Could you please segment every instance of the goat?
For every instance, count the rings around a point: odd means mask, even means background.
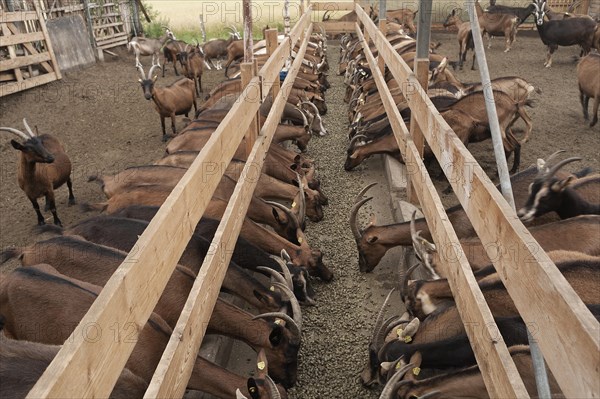
[[[409,364],[402,368],[389,380],[380,397],[386,399],[406,398],[457,397],[490,398],[482,375],[477,366],[473,366],[428,378],[416,380],[413,374],[406,372],[422,366],[420,360],[415,362],[413,358],[420,358],[417,356],[412,357]],[[535,397],[537,391],[532,360],[528,346],[518,345],[509,348],[509,352],[515,364],[529,394]],[[548,369],[548,379],[552,397],[562,397],[562,392],[552,373]]]
[[[363,194],[372,186],[368,185],[356,197],[354,205],[350,213],[349,221],[351,230],[356,241],[359,257],[359,269],[363,272],[371,272],[388,250],[388,249],[399,245],[408,246],[412,245],[412,238],[410,230],[410,222],[397,223],[384,226],[377,226],[374,218],[363,230],[358,226],[357,221],[358,211],[370,198],[362,199]],[[528,187],[540,172],[539,167],[531,167],[510,177],[515,196],[515,202],[517,209],[524,206],[528,199]],[[456,205],[445,210],[452,224],[459,239],[469,237],[475,234],[474,230],[461,205]],[[424,218],[416,219],[416,230],[422,231],[425,238],[431,239],[428,226]],[[548,216],[539,218],[538,224],[545,223],[552,219]],[[586,169],[577,173],[576,177],[584,176],[590,171]],[[552,160],[556,157],[556,153],[547,158],[546,165],[550,165]],[[556,174],[564,178],[571,175],[557,170]]]
[[[453,9],[442,25],[446,28],[453,25],[458,29],[457,36],[459,44],[459,54],[458,63],[459,69],[463,70],[463,64],[466,60],[467,51],[472,49],[473,57],[471,70],[474,70],[475,57],[474,44],[469,21],[463,22],[456,13],[456,9]]]
[[[585,121],[589,119],[588,106],[590,98],[594,98],[594,101],[592,109],[592,120],[589,127],[593,127],[598,122],[598,111],[600,104],[600,55],[591,53],[582,58],[577,67],[577,76],[580,95],[580,100],[582,107]]]
[[[561,161],[546,172],[536,177],[529,187],[529,195],[523,207],[519,209],[517,213],[520,219],[525,222],[530,221],[549,212],[556,212],[561,219],[568,218],[584,214],[600,214],[600,191],[598,187],[600,183],[600,175],[591,176],[581,181],[575,180],[574,176],[556,177],[557,172],[567,164],[581,160],[581,158],[573,157]],[[577,189],[579,185],[588,185],[593,191],[593,196],[586,198],[579,194]]]
[[[538,32],[542,41],[547,47],[547,51],[546,60],[544,66],[548,68],[552,66],[552,56],[554,52],[560,46],[580,45],[582,48],[583,55],[587,55],[593,45],[595,31],[597,23],[589,18],[568,18],[561,20],[555,20],[545,21],[544,17],[546,14],[545,8],[546,2],[540,3],[536,1],[533,3],[535,7],[534,15]]]
[[[24,268],[18,268],[0,281],[0,309],[6,321],[5,328],[9,335],[18,339],[29,340],[49,344],[61,344],[68,339],[74,327],[78,324],[100,292],[101,287],[64,276],[48,265],[41,264]],[[126,366],[134,373],[146,381],[150,381],[171,335],[172,331],[166,322],[156,314],[152,313],[147,323],[134,330],[136,344]],[[235,394],[235,389],[246,385],[246,379],[230,372],[198,356],[188,384],[189,389],[201,390],[225,399]],[[272,389],[278,390],[274,385]]]
[[[192,79],[195,83],[196,91],[196,95],[200,96],[202,89],[202,78],[203,68],[205,60],[202,54],[194,52],[187,56],[184,65],[184,74],[187,78]]]
[[[152,54],[152,64],[158,64],[160,67],[159,56],[160,50],[168,40],[175,40],[173,33],[165,26],[166,31],[164,35],[157,39],[153,39],[141,37],[134,37],[127,45],[128,50],[132,50],[135,54],[136,60],[136,66],[140,63],[139,56],[142,55],[147,56]]]
[[[179,61],[182,67],[184,63],[180,56],[180,54],[184,52],[187,46],[190,46],[186,42],[179,40],[171,39],[166,42],[163,49],[164,62],[162,68],[162,77],[164,78],[166,70],[167,64],[172,61],[176,77],[180,75],[177,69],[177,62]]]
[[[202,47],[205,55],[205,59],[207,63],[211,63],[213,67],[218,70],[222,69],[221,62],[221,58],[228,56],[227,47],[235,40],[240,40],[240,36],[239,32],[235,29],[227,28],[231,30],[230,36],[228,40],[222,39],[212,39],[204,43]],[[218,62],[215,64],[214,58]]]
[[[152,66],[146,76],[142,65],[138,63],[138,68],[141,78],[139,80],[146,100],[153,100],[154,106],[161,119],[162,132],[163,134],[162,139],[165,143],[168,139],[165,126],[165,118],[170,117],[173,135],[177,135],[175,124],[176,115],[184,115],[187,117],[193,105],[196,112],[197,108],[195,89],[195,82],[187,78],[183,78],[165,87],[154,87],[158,76],[153,74],[155,69],[161,67],[156,64]]]
[[[529,16],[533,14],[535,7],[532,3],[527,7],[513,7],[500,5],[496,5],[496,0],[491,0],[489,7],[484,11],[490,14],[510,14],[516,16],[518,19],[517,26],[522,25]]]
[[[475,0],[475,7],[478,17],[480,26],[483,34],[488,34],[488,48],[491,48],[491,40],[492,36],[506,36],[506,44],[504,52],[509,52],[516,37],[517,29],[519,18],[513,15],[507,14],[492,14],[484,13],[478,0]]]
[[[17,182],[32,204],[38,219],[38,225],[46,224],[40,209],[37,199],[44,196],[46,201],[46,210],[50,210],[54,219],[54,224],[62,226],[56,210],[54,190],[66,183],[69,191],[68,204],[71,205],[75,204],[75,198],[73,194],[71,176],[71,162],[59,140],[50,134],[35,135],[24,117],[23,122],[27,133],[8,127],[0,127],[0,131],[9,132],[24,140],[23,143],[11,139],[11,145],[20,152],[19,157],[17,175]]]
[[[57,354],[60,349],[59,345],[49,345],[30,341],[10,339],[0,333],[0,381],[0,397],[10,399],[25,398]],[[128,369],[124,368],[110,395],[111,399],[126,399],[142,397],[147,388],[147,383]]]

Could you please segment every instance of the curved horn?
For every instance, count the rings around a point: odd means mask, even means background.
[[[409,370],[415,367],[415,364],[409,363],[396,372],[388,381],[382,391],[379,399],[392,399],[395,388],[396,390],[396,385],[399,381],[406,373]]]
[[[236,390],[236,399],[247,399],[247,397],[242,394],[239,388],[237,389]]]
[[[320,114],[316,105],[309,101],[303,101],[299,104],[307,104],[312,107],[315,112],[315,115],[320,116]]]
[[[301,223],[305,221],[306,213],[306,202],[304,190],[302,181],[299,174],[296,171],[297,181],[298,179],[300,198],[301,196],[300,203],[300,208],[299,212],[300,218]]]
[[[265,272],[263,273],[272,277],[278,282],[283,284],[287,284],[286,280],[285,279],[280,273],[273,269],[265,266],[257,266],[256,269],[262,272]]]
[[[540,173],[539,174],[541,175],[545,173],[545,171],[547,171],[550,164],[553,159],[558,155],[567,151],[563,150],[558,150],[553,153],[549,156],[548,156],[546,160],[540,159],[538,161],[538,169]]]
[[[408,281],[410,276],[419,265],[420,267],[420,263],[417,263],[409,268],[405,273],[402,280],[402,284],[400,293],[403,303],[405,300],[406,293],[408,289]]]
[[[298,301],[291,289],[287,285],[278,283],[274,283],[274,285],[282,290],[286,293],[289,298],[292,308],[293,318],[300,331],[302,330],[302,314],[300,306]]]
[[[257,315],[252,317],[253,320],[273,317],[281,319],[286,322],[286,328],[288,328],[294,336],[300,339],[301,331],[295,321],[288,315],[284,313],[280,312],[268,312],[270,313],[265,313]]]
[[[389,302],[392,295],[396,289],[394,286],[389,292],[381,306],[378,312],[373,330],[373,335],[371,341],[376,344],[377,348],[379,348],[378,337],[380,329],[381,330],[383,322],[383,317],[385,310],[385,308]]]
[[[372,196],[367,198],[363,199],[355,204],[352,209],[349,220],[350,226],[355,239],[357,242],[361,240],[362,236],[359,229],[357,222],[357,216],[358,210],[367,202],[374,198]]]
[[[142,78],[142,80],[146,80],[147,78],[143,69],[143,68],[142,64],[138,62],[136,66]]]
[[[284,281],[289,287],[291,289],[293,289],[293,283],[291,274],[286,262],[280,257],[274,255],[270,255],[270,257],[276,261],[280,266],[282,269]],[[276,270],[275,272],[279,274]]]
[[[293,262],[292,261],[290,256],[285,249],[282,249],[281,252],[281,257],[285,262],[289,263]]]
[[[309,123],[307,118],[303,111],[300,107],[293,105],[291,106],[295,108],[295,109],[299,111],[302,116],[304,125],[302,125],[306,128],[309,127]]]
[[[277,388],[275,383],[269,375],[265,375],[265,380],[269,393],[269,395],[270,399],[281,399],[281,395],[278,389]]]
[[[348,150],[349,149],[354,149],[354,145],[356,142],[357,141],[362,138],[367,139],[368,139],[368,137],[364,135],[362,135],[358,134],[360,135],[355,135],[351,140],[349,144]]]
[[[423,395],[418,397],[417,399],[428,399],[436,396],[440,394],[441,393],[439,390],[435,390],[427,393]]]
[[[561,168],[570,163],[582,160],[582,158],[580,157],[570,157],[560,162],[552,167],[548,172],[544,178],[548,179],[554,176]]]
[[[288,218],[288,223],[295,223],[295,227],[299,229],[299,222],[298,220],[291,210],[285,206],[279,203],[272,201],[263,201],[266,203],[272,206],[280,209],[285,213]]]
[[[153,73],[156,68],[162,69],[162,67],[161,66],[156,64],[157,65],[153,65],[148,73],[147,78],[148,79],[152,79],[152,77]]]
[[[13,128],[7,127],[0,127],[0,131],[5,131],[13,134],[21,138],[26,141],[30,139],[30,138],[28,135],[21,131]]]
[[[23,123],[25,127],[26,131],[31,138],[32,136],[32,138],[36,136],[31,129],[28,124],[25,117],[24,119],[23,117]]]

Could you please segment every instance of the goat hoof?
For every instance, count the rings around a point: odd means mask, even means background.
[[[75,199],[73,198],[71,199],[69,199],[68,202],[68,206],[76,205],[77,203]]]
[[[163,135],[162,138],[162,142],[167,142],[171,136],[169,135]]]

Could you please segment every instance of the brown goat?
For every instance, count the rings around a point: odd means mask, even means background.
[[[10,337],[43,343],[59,345],[68,339],[74,327],[78,324],[100,292],[101,287],[64,276],[48,265],[43,264],[24,268],[18,268],[0,281],[0,311],[5,317],[5,330]],[[137,329],[132,325],[136,344],[126,366],[134,373],[146,381],[150,381],[173,331],[164,320],[153,313],[143,327]],[[246,385],[247,380],[216,365],[198,356],[188,384],[189,388],[203,391],[224,398],[232,398],[237,388],[244,387],[243,392],[247,392]]]
[[[139,80],[142,87],[146,100],[153,100],[155,110],[160,114],[163,137],[162,135],[162,139],[165,143],[168,139],[165,126],[165,117],[171,118],[171,123],[173,135],[177,135],[175,124],[176,115],[184,115],[187,117],[193,105],[196,112],[197,108],[195,89],[195,82],[187,78],[183,78],[165,87],[154,87],[158,76],[153,74],[155,68],[161,68],[157,65],[153,65],[149,71],[148,76],[145,75],[143,68],[141,64],[137,66],[141,76]]]
[[[196,95],[200,96],[202,89],[202,77],[205,59],[200,53],[194,52],[188,55],[185,63],[184,64],[184,75],[195,82],[196,91]]]
[[[7,399],[13,399],[24,398],[37,382],[60,349],[59,345],[49,345],[30,341],[9,339],[0,333],[0,381],[0,397]],[[126,399],[142,397],[147,388],[147,383],[128,369],[124,368],[110,396],[111,399]]]
[[[463,22],[457,14],[456,16],[456,9],[453,9],[446,19],[443,25],[446,29],[447,28],[453,25],[458,29],[457,35],[459,46],[459,54],[458,63],[459,69],[463,70],[463,64],[466,60],[466,56],[469,49],[473,51],[473,57],[471,70],[474,70],[475,56],[474,46],[470,23],[469,21]]]
[[[11,144],[16,150],[20,151],[18,164],[17,179],[19,186],[24,192],[32,204],[38,218],[38,225],[45,224],[44,218],[40,210],[37,198],[45,197],[47,210],[51,210],[54,220],[54,224],[61,226],[62,224],[57,214],[55,201],[54,190],[66,183],[69,191],[68,205],[75,205],[75,198],[73,194],[71,178],[71,162],[59,140],[50,134],[35,135],[28,125],[25,119],[22,119],[28,134],[16,129],[7,127],[0,127],[0,131],[9,132],[24,140],[23,144],[11,139]]]
[[[504,52],[509,52],[516,37],[517,29],[519,21],[518,17],[511,14],[495,14],[485,13],[477,0],[475,6],[479,21],[480,26],[483,34],[488,36],[488,48],[491,48],[491,40],[492,36],[506,36],[506,44]]]
[[[592,127],[598,122],[598,111],[600,104],[600,55],[591,53],[582,58],[577,67],[577,76],[580,95],[580,100],[582,107],[585,121],[589,119],[588,106],[590,98],[594,99],[592,110],[592,119],[589,126]],[[596,30],[600,33],[600,28]]]

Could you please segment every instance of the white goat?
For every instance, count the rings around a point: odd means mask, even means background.
[[[136,66],[140,64],[139,57],[141,55],[145,56],[152,55],[152,65],[156,64],[160,66],[159,55],[161,48],[163,47],[167,40],[175,40],[175,36],[169,28],[165,27],[166,31],[164,35],[157,39],[153,39],[142,37],[133,37],[131,41],[127,45],[128,50],[133,51],[136,57]]]

